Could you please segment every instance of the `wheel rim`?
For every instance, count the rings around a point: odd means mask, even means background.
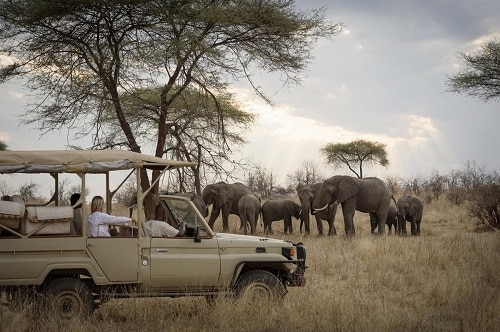
[[[243,293],[243,296],[249,300],[254,301],[270,301],[273,297],[273,293],[269,288],[267,284],[259,282],[254,282],[247,287],[246,287]]]
[[[73,292],[64,292],[57,295],[54,299],[54,308],[61,318],[68,319],[77,316],[81,313],[82,308],[82,304],[81,300],[77,294]]]

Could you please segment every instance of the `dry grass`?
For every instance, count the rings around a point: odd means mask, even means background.
[[[36,331],[42,329],[48,331],[110,331],[114,330],[133,331],[312,331],[496,331],[500,325],[500,233],[475,233],[475,226],[463,210],[444,201],[425,206],[421,237],[379,236],[371,235],[368,216],[358,213],[355,218],[356,236],[350,239],[345,238],[341,213],[337,217],[336,224],[339,235],[334,237],[300,236],[283,236],[281,222],[274,222],[274,237],[304,242],[308,252],[307,286],[300,288],[290,288],[283,306],[273,307],[266,305],[249,307],[240,303],[222,299],[210,306],[201,298],[112,300],[96,311],[95,315],[87,321],[60,322],[52,319],[32,320],[26,312],[12,313],[5,308],[0,308],[0,331]],[[239,220],[231,218],[231,231],[237,231]],[[298,234],[298,222],[294,220],[294,228]],[[218,232],[221,226],[218,220],[215,227]]]

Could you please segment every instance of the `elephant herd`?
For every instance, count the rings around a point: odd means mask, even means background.
[[[377,178],[358,178],[337,175],[319,183],[305,186],[300,184],[296,190],[301,204],[289,199],[271,199],[261,204],[260,198],[252,193],[248,187],[241,183],[228,184],[223,182],[207,185],[202,192],[201,199],[206,207],[197,207],[207,215],[206,208],[212,204],[212,209],[208,223],[212,228],[218,216],[222,213],[223,232],[229,232],[228,218],[230,214],[238,215],[240,219],[240,231],[246,234],[249,225],[251,234],[255,234],[258,220],[261,214],[265,234],[272,233],[271,225],[273,221],[284,220],[284,234],[293,234],[292,217],[300,220],[300,233],[304,225],[306,235],[310,234],[310,216],[314,215],[319,235],[323,235],[323,220],[329,224],[328,235],[337,235],[334,223],[337,207],[341,205],[344,221],[345,231],[348,236],[355,234],[353,219],[355,211],[369,213],[372,234],[378,228],[378,234],[384,234],[386,223],[391,235],[393,225],[397,235],[406,234],[406,222],[410,222],[412,235],[420,235],[420,226],[422,218],[423,206],[422,201],[416,196],[411,195],[405,196],[396,201],[385,183]],[[396,206],[390,205],[392,200]]]

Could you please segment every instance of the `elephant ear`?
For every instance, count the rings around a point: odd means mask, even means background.
[[[337,187],[337,201],[338,203],[342,203],[349,199],[350,198],[356,196],[359,192],[360,189],[358,184],[350,177],[345,177],[339,183]]]
[[[227,186],[222,186],[217,189],[220,189],[216,192],[215,199],[221,206],[226,204],[231,200],[233,199],[233,194],[231,188],[230,188]]]
[[[293,202],[293,207],[291,215],[297,218],[301,218],[302,212],[302,208],[300,204]]]
[[[213,203],[215,194],[214,186],[211,184],[209,185],[207,185],[202,192],[202,196],[201,197],[204,202],[209,205]]]
[[[409,204],[407,210],[408,215],[413,216],[416,214],[416,209],[414,204]]]

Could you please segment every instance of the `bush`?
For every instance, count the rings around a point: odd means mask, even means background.
[[[467,193],[467,198],[470,203],[468,208],[471,216],[476,217],[480,223],[485,225],[495,230],[500,230],[500,179],[499,175],[495,173],[488,176],[487,182],[470,189]]]
[[[454,189],[463,194],[463,198],[468,202],[468,211],[471,217],[477,218],[480,224],[484,224],[494,230],[500,230],[500,175],[496,172],[486,172],[484,168],[480,168],[474,163],[469,162],[465,166],[464,170],[455,173],[456,177],[460,179],[459,181],[461,185]]]

